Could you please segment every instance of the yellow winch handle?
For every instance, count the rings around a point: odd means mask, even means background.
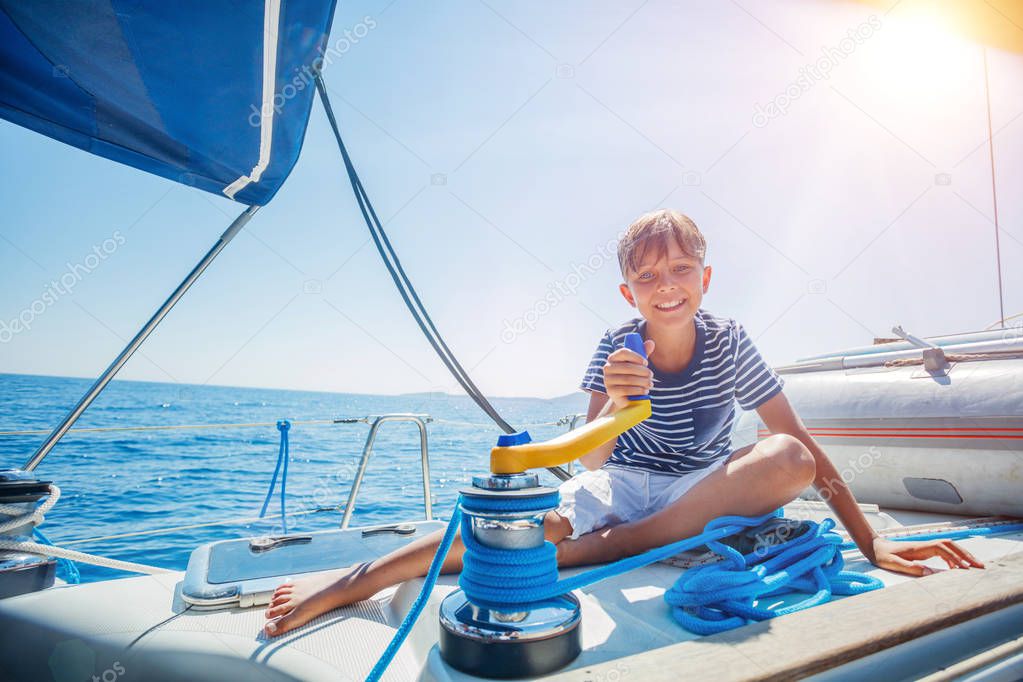
[[[490,469],[493,474],[506,474],[521,473],[529,469],[562,465],[590,452],[651,416],[651,404],[649,399],[636,400],[626,407],[614,413],[594,420],[583,426],[548,441],[492,448]]]

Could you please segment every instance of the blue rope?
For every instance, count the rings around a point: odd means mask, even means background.
[[[283,534],[287,536],[286,505],[286,486],[288,474],[288,466],[290,458],[288,434],[291,426],[290,422],[286,420],[277,421],[277,427],[281,434],[281,448],[283,451],[283,456],[278,457],[283,459],[283,468],[281,480],[280,509],[281,519]]]
[[[461,526],[463,542],[466,548],[459,583],[468,598],[479,606],[502,607],[506,610],[517,610],[530,604],[552,598],[728,536],[781,515],[781,510],[759,517],[726,516],[716,520],[718,526],[699,535],[666,545],[638,555],[607,564],[563,580],[557,580],[556,549],[552,543],[546,541],[542,547],[526,550],[500,550],[484,546],[477,542],[472,534],[468,517],[462,514],[462,509],[473,512],[538,512],[556,506],[560,495],[555,491],[546,495],[527,498],[492,498],[461,496],[432,562],[419,595],[375,666],[367,678],[367,682],[377,682],[392,660],[418,618],[434,586],[441,567],[453,541],[455,530]]]
[[[750,621],[760,621],[800,611],[829,601],[833,594],[845,595],[858,594],[883,587],[883,583],[875,577],[843,570],[844,562],[839,547],[842,537],[830,531],[836,523],[829,518],[820,523],[807,522],[808,529],[798,537],[778,545],[744,555],[733,548],[716,541],[706,543],[712,550],[726,559],[722,562],[686,570],[664,596],[677,622],[689,631],[703,635],[721,632],[745,625]],[[808,598],[780,608],[762,608],[754,605],[762,597],[787,594],[792,592],[809,593]],[[718,524],[716,520],[708,524],[707,530]]]
[[[80,584],[80,574],[77,566],[75,562],[71,560],[63,558],[57,558],[58,569],[62,569],[64,579],[67,584]],[[33,528],[33,535],[43,544],[53,546],[53,542],[38,528]]]
[[[832,595],[858,594],[884,587],[881,581],[871,576],[843,570],[841,537],[831,531],[836,523],[830,518],[818,524],[809,521],[805,533],[784,543],[744,554],[718,541],[783,515],[781,509],[759,517],[723,516],[708,523],[703,533],[560,580],[558,580],[555,545],[546,541],[542,547],[524,550],[503,550],[486,547],[474,539],[469,518],[461,512],[539,512],[557,505],[560,496],[556,492],[529,498],[460,496],[417,598],[366,681],[378,682],[423,610],[459,527],[466,548],[459,583],[468,598],[479,606],[511,611],[526,610],[531,605],[704,545],[725,557],[724,562],[688,569],[664,596],[675,618],[684,628],[699,634],[709,634],[739,627],[751,620],[762,620],[792,613],[829,601]],[[802,591],[810,595],[799,602],[772,610],[754,605],[757,599]],[[1023,528],[1023,524],[952,531],[955,536],[1005,533]]]
[[[284,467],[281,478],[280,511],[283,534],[287,535],[286,508],[286,483],[288,470],[289,448],[288,433],[292,424],[287,420],[279,420],[276,425],[281,435],[278,457],[273,475],[258,518],[263,518],[274,492],[279,474]]]
[[[781,509],[760,517],[724,516],[709,524],[704,533],[604,565],[562,580],[557,580],[556,547],[548,541],[542,547],[524,550],[500,550],[481,545],[472,535],[467,516],[462,519],[462,538],[466,548],[459,584],[473,603],[482,606],[507,610],[527,610],[531,604],[549,599],[661,560],[739,532],[748,527],[757,526],[781,514]],[[517,511],[525,512],[557,506],[559,495],[555,492],[540,497],[498,499],[467,496],[460,497],[460,506],[471,512]]]
[[[460,508],[457,504],[455,509],[424,579],[424,583],[419,594],[381,656],[367,677],[365,682],[378,682],[391,662],[414,625],[426,604],[442,568],[445,559],[453,542],[462,515]]]

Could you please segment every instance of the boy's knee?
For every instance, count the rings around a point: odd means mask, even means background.
[[[796,438],[787,434],[775,434],[769,438],[769,453],[772,461],[779,471],[783,472],[785,480],[795,482],[801,489],[811,484],[816,475],[814,458],[804,444]]]
[[[547,513],[544,520],[544,529],[545,539],[556,544],[573,533],[573,528],[569,519],[552,510]]]

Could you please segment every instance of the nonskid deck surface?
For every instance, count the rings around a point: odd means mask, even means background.
[[[261,635],[265,606],[204,612],[187,606],[180,597],[181,572],[60,588],[0,601],[0,613],[52,622],[63,630],[116,647],[124,647],[153,627],[134,647],[138,649],[217,653],[255,661],[302,680],[365,678],[421,588],[421,579],[379,592],[373,599],[329,612],[294,632],[270,640]],[[700,638],[677,626],[663,600],[664,591],[677,579],[682,569],[662,562],[601,582],[577,592],[582,604],[582,654],[566,671],[582,671],[595,666],[611,667],[636,655]],[[444,665],[437,654],[438,625],[437,616],[440,601],[457,587],[457,576],[442,576],[421,618],[388,671],[384,679],[458,679],[466,677]],[[887,588],[910,582],[953,578],[961,582],[964,595],[985,577],[983,571],[955,571],[956,575],[916,579],[875,568],[855,552],[846,553],[847,568],[880,578]],[[1023,551],[1023,532],[1001,536],[968,538],[959,543],[986,564]],[[879,530],[893,530],[903,526],[961,521],[962,517],[914,512],[874,511],[864,504],[868,520]],[[829,514],[823,506],[797,502],[786,508],[786,517],[819,518]],[[743,631],[763,627],[765,623],[727,633],[731,642],[743,639]],[[938,570],[946,567],[943,561],[933,558],[926,563]],[[885,613],[873,614],[879,624],[885,622]],[[844,608],[839,603],[810,609]],[[946,608],[953,611],[956,599],[950,597]]]

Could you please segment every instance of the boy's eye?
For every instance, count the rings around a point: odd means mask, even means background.
[[[651,272],[644,272],[639,275],[639,279],[643,280],[644,279],[648,279],[652,277],[653,276]]]
[[[676,270],[681,272],[685,271],[689,269],[689,265],[680,265],[676,267]]]

